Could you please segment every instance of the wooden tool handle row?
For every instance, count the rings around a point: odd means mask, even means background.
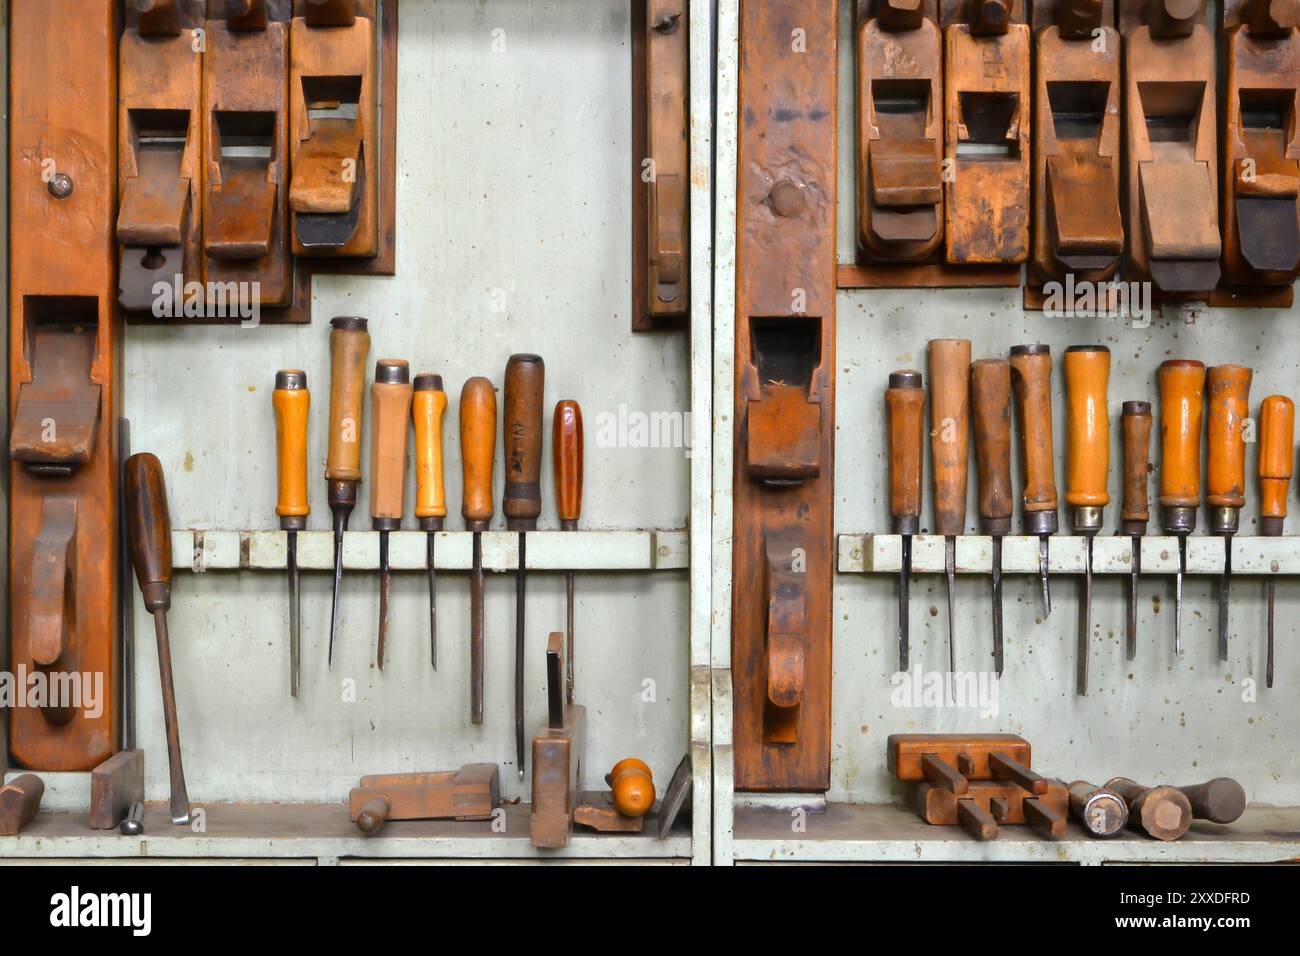
[[[1110,350],[1103,346],[1075,346],[1068,349],[1064,357],[1064,369],[1067,399],[1067,504],[1077,507],[1103,507],[1109,503],[1108,484],[1110,448],[1109,415],[1107,398],[1110,370]]]
[[[1293,473],[1295,408],[1292,400],[1281,395],[1273,395],[1264,399],[1261,405],[1259,427],[1260,515],[1266,519],[1284,519],[1287,514],[1287,491]]]
[[[965,529],[969,462],[969,383],[971,360],[971,343],[967,340],[946,339],[930,341],[929,346],[930,407],[930,435],[935,497],[935,534],[961,535]]]

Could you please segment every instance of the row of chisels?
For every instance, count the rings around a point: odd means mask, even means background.
[[[1045,619],[1052,607],[1048,572],[1050,537],[1058,531],[1058,502],[1055,469],[1050,347],[1039,343],[1012,347],[1009,358],[972,359],[970,340],[944,339],[929,342],[929,436],[933,467],[934,533],[945,536],[950,670],[956,670],[955,538],[965,533],[971,435],[975,444],[980,532],[992,540],[993,654],[998,675],[1004,670],[1001,539],[1011,531],[1013,512],[1011,425],[1015,405],[1020,451],[1022,531],[1039,538],[1039,566]],[[1239,365],[1205,366],[1197,360],[1169,359],[1158,368],[1162,462],[1158,473],[1163,531],[1178,538],[1179,562],[1175,587],[1174,655],[1182,653],[1182,584],[1186,569],[1186,545],[1201,504],[1202,447],[1206,448],[1206,504],[1211,533],[1226,540],[1219,592],[1219,659],[1227,661],[1231,552],[1228,540],[1237,532],[1246,489],[1245,448],[1250,419],[1251,368]],[[1092,578],[1092,544],[1110,500],[1110,350],[1102,345],[1080,345],[1067,348],[1063,359],[1066,399],[1066,503],[1071,509],[1073,531],[1087,541],[1077,664],[1077,693],[1087,694]],[[891,373],[885,397],[889,420],[890,502],[893,533],[903,536],[898,596],[900,669],[909,669],[908,595],[912,536],[920,531],[926,393],[921,372],[909,370]],[[1122,404],[1123,498],[1117,533],[1134,539],[1125,653],[1132,661],[1137,649],[1136,590],[1141,569],[1139,541],[1149,522],[1150,437],[1153,421],[1151,402],[1137,399]],[[1262,534],[1282,534],[1294,456],[1294,404],[1290,398],[1274,394],[1262,400],[1257,420]],[[1269,584],[1267,684],[1272,687],[1274,670],[1273,581]]]
[[[415,515],[427,537],[430,614],[430,659],[436,671],[438,660],[435,541],[447,517],[443,464],[443,420],[448,403],[441,376],[427,371],[412,375],[407,360],[380,358],[370,386],[370,512],[373,529],[379,533],[380,579],[376,667],[384,669],[391,589],[389,534],[400,529],[406,513],[406,475],[413,429],[416,476]],[[515,654],[515,704],[518,771],[524,773],[524,666],[527,532],[536,530],[542,509],[541,482],[545,364],[540,355],[511,355],[505,371],[500,433],[504,450],[505,477],[502,507],[508,529],[518,533]],[[343,571],[343,539],[358,498],[365,413],[365,382],[370,343],[368,319],[352,316],[331,320],[331,383],[326,478],[334,532],[334,585],[328,658],[332,667],[338,627],[339,590]],[[465,382],[460,397],[459,418],[463,482],[462,516],[474,539],[471,596],[471,721],[483,722],[484,580],[481,537],[494,516],[493,491],[498,419],[497,391],[489,379],[476,375]],[[306,372],[299,370],[277,371],[273,401],[276,419],[279,496],[276,510],[288,539],[291,693],[298,697],[301,665],[298,568],[296,558],[296,533],[305,529],[310,511],[307,488],[307,436],[310,402]],[[552,431],[557,513],[563,530],[575,530],[580,516],[584,465],[584,439],[581,409],[574,400],[562,400],[554,407]],[[574,573],[568,572],[566,584],[568,660],[566,697],[573,698]]]

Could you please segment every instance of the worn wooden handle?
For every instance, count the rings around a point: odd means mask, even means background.
[[[485,530],[494,512],[492,494],[496,431],[497,404],[495,391],[490,381],[483,377],[472,377],[463,386],[460,402],[459,421],[463,476],[463,493],[462,514],[470,530]]]
[[[891,374],[885,396],[889,426],[890,512],[894,519],[919,519],[921,513],[925,398],[921,372],[906,370]]]
[[[1103,507],[1109,503],[1108,487],[1110,441],[1107,396],[1110,368],[1110,350],[1104,346],[1075,346],[1068,348],[1063,360],[1067,394],[1067,504],[1076,507]]]
[[[443,448],[443,421],[448,402],[441,376],[425,373],[416,375],[413,388],[412,415],[414,420],[416,473],[417,480],[415,514],[419,519],[441,519],[447,516],[444,475]]]
[[[169,608],[172,570],[171,529],[163,471],[160,461],[152,453],[140,453],[129,458],[125,466],[124,489],[128,534],[132,561],[147,609],[151,612]]]
[[[1015,346],[1011,351],[1012,384],[1017,406],[1023,483],[1022,500],[1026,512],[1055,511],[1058,506],[1057,490],[1055,484],[1052,415],[1050,383],[1052,365],[1049,346],[1044,345]]]
[[[999,359],[982,359],[972,363],[970,377],[970,392],[977,464],[979,513],[986,520],[1009,521],[1014,511],[1010,456],[1011,442],[1011,378],[1009,361]]]
[[[276,373],[276,386],[273,395],[273,408],[275,416],[278,475],[278,493],[276,513],[283,518],[305,518],[310,512],[307,484],[307,443],[310,396],[305,372],[298,370],[282,370]]]
[[[373,519],[400,522],[404,512],[405,471],[407,458],[413,393],[408,363],[403,360],[385,359],[377,362],[374,382],[371,387],[372,417],[370,513]]]
[[[552,452],[558,516],[562,524],[578,522],[581,513],[584,475],[584,429],[581,409],[576,401],[564,400],[557,403],[554,411],[552,431]]]
[[[1249,415],[1249,391],[1253,375],[1251,369],[1238,365],[1218,365],[1208,369],[1206,376],[1208,399],[1207,488],[1206,503],[1211,507],[1241,508],[1245,502],[1245,447],[1243,427]]]
[[[1167,360],[1160,366],[1158,377],[1161,406],[1161,443],[1162,447],[1160,504],[1171,507],[1197,507],[1200,503],[1200,444],[1204,405],[1205,366],[1196,360]]]
[[[1152,423],[1151,405],[1147,402],[1135,401],[1123,404],[1122,423],[1124,458],[1124,489],[1121,518],[1125,521],[1147,522],[1149,518],[1149,442]]]
[[[971,344],[969,340],[946,339],[929,342],[930,416],[930,434],[935,494],[935,533],[947,536],[962,534],[965,530],[969,458],[969,386]]]
[[[384,825],[391,810],[391,801],[386,795],[375,795],[364,804],[358,812],[355,821],[357,827],[359,831],[368,835],[374,834]]]
[[[1284,519],[1287,515],[1287,495],[1294,464],[1294,426],[1295,410],[1293,401],[1286,396],[1272,395],[1265,398],[1261,404],[1259,424],[1259,449],[1260,513],[1262,518]]]
[[[362,428],[364,419],[365,368],[370,346],[370,337],[367,331],[367,320],[355,317],[340,317],[332,320],[330,337],[331,372],[330,411],[326,478],[337,481],[360,481]]]
[[[636,758],[627,758],[618,762],[607,776],[607,781],[611,788],[614,805],[617,811],[625,817],[642,817],[652,808],[655,800],[655,789],[652,773],[648,765]]]
[[[503,511],[511,527],[534,526],[541,510],[540,480],[543,431],[542,417],[545,369],[541,356],[517,353],[509,358],[505,376],[503,416],[503,443],[505,458],[505,483],[503,497]]]

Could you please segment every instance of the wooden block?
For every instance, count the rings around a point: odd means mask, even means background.
[[[496,764],[467,764],[458,771],[369,775],[361,778],[359,787],[349,793],[349,808],[352,821],[359,822],[363,809],[381,798],[385,806],[381,819],[375,821],[375,830],[386,820],[454,819],[459,821],[488,820],[499,805],[499,770]]]
[[[133,804],[144,801],[144,750],[134,749],[119,752],[94,769],[91,775],[91,792],[90,825],[92,829],[105,830],[117,827],[127,815]]]
[[[585,748],[585,707],[567,704],[563,710],[563,727],[543,727],[532,741],[532,782],[531,837],[532,845],[541,848],[564,848],[568,843],[574,811],[581,801],[582,754]]]
[[[1031,749],[1028,741],[1016,735],[1002,734],[968,735],[958,734],[893,734],[887,740],[888,768],[899,781],[920,782],[928,779],[923,764],[923,758],[929,756],[936,757],[951,766],[961,768],[962,774],[971,780],[995,780],[995,774],[990,765],[990,754],[998,753],[1025,767],[1031,766]]]
[[[630,817],[622,814],[614,807],[612,796],[609,792],[600,791],[596,792],[585,792],[581,795],[580,802],[574,809],[573,822],[600,832],[638,833],[643,831],[645,820],[644,816]]]
[[[1069,812],[1069,791],[1061,781],[1050,781],[1044,793],[1036,796],[1011,782],[982,780],[970,782],[968,789],[962,794],[956,794],[928,782],[917,785],[913,792],[916,810],[921,818],[932,825],[959,825],[959,803],[967,801],[988,812],[1000,824],[1017,825],[1031,823],[1026,814],[1025,803],[1036,799],[1040,809],[1044,808],[1064,818]]]
[[[44,782],[34,774],[24,774],[0,788],[0,836],[16,836],[38,811],[44,791]]]

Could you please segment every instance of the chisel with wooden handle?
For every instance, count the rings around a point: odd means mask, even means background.
[[[542,417],[545,367],[541,356],[517,353],[509,358],[505,375],[503,419],[503,439],[505,471],[503,509],[508,529],[518,533],[518,563],[516,573],[515,704],[515,732],[518,775],[524,777],[526,760],[524,706],[526,571],[526,532],[536,529],[541,507],[540,483],[543,429]]]
[[[1151,403],[1143,401],[1127,401],[1122,406],[1122,424],[1124,457],[1123,470],[1123,493],[1120,533],[1130,536],[1131,555],[1126,638],[1126,656],[1129,661],[1136,659],[1137,621],[1138,582],[1141,572],[1141,538],[1145,535],[1149,519],[1149,441],[1152,423]]]
[[[331,320],[330,346],[331,358],[331,381],[327,468],[328,500],[332,515],[334,546],[334,569],[328,661],[332,669],[338,624],[339,596],[343,566],[343,541],[351,514],[356,505],[361,475],[361,458],[365,388],[365,368],[370,346],[367,320],[359,317],[339,317]]]
[[[431,666],[436,672],[438,663],[436,600],[436,536],[443,528],[447,513],[443,461],[443,420],[448,403],[441,376],[430,373],[420,373],[415,376],[412,409],[415,432],[416,466],[416,516],[426,534],[426,559],[429,588]]]
[[[889,418],[889,455],[891,532],[901,536],[902,554],[898,585],[898,633],[900,670],[907,673],[910,662],[910,628],[909,597],[912,557],[912,538],[920,529],[922,489],[925,396],[920,371],[904,370],[890,374],[886,394],[886,406]]]
[[[1220,365],[1209,368],[1206,374],[1208,420],[1206,505],[1209,510],[1211,533],[1222,538],[1224,543],[1224,564],[1219,583],[1218,646],[1219,661],[1227,661],[1232,542],[1232,538],[1238,529],[1240,510],[1245,505],[1245,446],[1243,428],[1249,416],[1249,391],[1253,375],[1251,369],[1238,365]]]
[[[389,563],[389,534],[400,529],[405,503],[405,477],[411,417],[412,395],[409,366],[405,360],[385,359],[377,363],[371,391],[372,417],[370,511],[373,529],[379,532],[380,572],[380,601],[377,658],[377,666],[382,672],[384,665],[391,593],[391,573]]]
[[[1004,651],[1002,585],[1002,538],[1009,533],[1014,509],[1010,459],[1011,379],[1009,361],[997,359],[982,359],[971,365],[970,388],[977,468],[977,486],[981,533],[992,537],[992,601],[994,660],[996,673],[1001,676],[1004,669]]]
[[[171,603],[171,577],[172,573],[171,528],[162,466],[157,457],[147,452],[132,456],[126,463],[124,497],[132,560],[145,607],[154,618],[158,649],[158,656],[170,778],[170,813],[173,824],[189,823],[190,809],[183,769],[170,646],[166,615]]]
[[[471,584],[471,720],[474,725],[483,724],[484,706],[484,584],[481,533],[488,530],[494,511],[492,494],[497,411],[496,393],[491,382],[483,377],[473,377],[464,384],[460,398],[459,423],[463,479],[462,513],[467,530],[472,532],[473,566]]]
[[[1197,511],[1200,504],[1200,448],[1204,407],[1205,366],[1196,360],[1166,360],[1160,367],[1158,374],[1161,405],[1161,435],[1162,453],[1160,485],[1163,529],[1178,538],[1179,558],[1175,587],[1175,657],[1181,655],[1181,635],[1183,580],[1186,573],[1186,540],[1195,528]]]
[[[276,429],[278,484],[277,512],[281,529],[287,533],[287,560],[290,602],[290,645],[291,697],[299,697],[301,667],[300,585],[297,557],[297,533],[305,529],[310,510],[307,488],[307,437],[310,400],[306,372],[299,370],[281,370],[276,373],[273,401]]]
[[[584,474],[584,433],[581,409],[576,401],[564,400],[557,403],[553,414],[552,449],[557,511],[562,531],[576,531],[581,514]],[[574,572],[570,569],[566,574],[567,649],[566,660],[566,701],[572,705],[574,698],[574,651],[575,645]]]
[[[969,340],[945,339],[930,341],[928,348],[929,355],[931,446],[934,476],[934,501],[935,533],[944,535],[947,591],[950,672],[955,670],[955,538],[965,532],[969,462],[969,384],[971,344]]]
[[[1050,384],[1052,364],[1049,346],[1040,344],[1014,346],[1010,352],[1013,389],[1017,403],[1022,474],[1022,525],[1024,532],[1039,537],[1039,570],[1045,620],[1051,613],[1049,573],[1049,538],[1058,531],[1058,501],[1054,475],[1054,461],[1051,392]]]
[[[1287,495],[1293,472],[1295,407],[1292,399],[1279,395],[1270,395],[1261,402],[1259,425],[1260,534],[1264,536],[1282,536],[1287,515]],[[1268,578],[1266,686],[1272,688],[1274,679],[1274,651],[1276,575],[1269,574]]]

